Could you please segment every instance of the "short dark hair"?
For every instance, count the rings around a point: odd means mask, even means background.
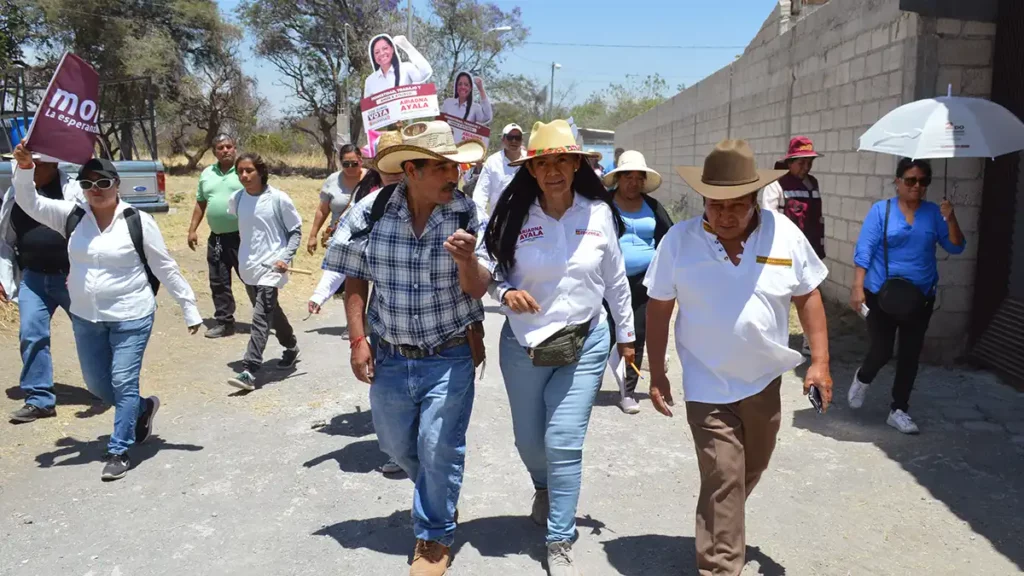
[[[427,166],[428,160],[426,159],[415,159],[403,161],[401,166],[403,173],[406,163],[412,163],[415,169],[421,170]]]
[[[236,172],[241,161],[247,160],[251,162],[260,175],[263,187],[267,185],[269,178],[269,169],[265,161],[258,153],[252,152],[246,152],[237,157],[235,161],[235,166]]]
[[[896,174],[896,178],[902,178],[906,172],[915,167],[919,168],[924,174],[926,178],[930,180],[932,177],[932,168],[930,162],[927,160],[921,159],[901,158],[897,165]]]

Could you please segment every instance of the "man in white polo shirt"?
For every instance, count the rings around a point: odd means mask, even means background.
[[[801,354],[788,348],[790,303],[794,303],[811,343],[812,357],[803,385],[805,395],[816,386],[826,409],[832,396],[825,311],[818,288],[828,271],[802,232],[788,219],[757,208],[757,191],[786,173],[782,171],[758,171],[749,145],[743,140],[724,140],[706,159],[703,167],[676,168],[685,181],[705,199],[705,215],[674,225],[665,235],[643,281],[650,297],[647,312],[647,345],[650,354],[651,398],[656,410],[671,417],[672,393],[664,367],[670,317],[678,300],[679,308],[675,325],[676,346],[682,365],[687,419],[693,435],[701,477],[695,532],[698,570],[702,576],[739,576],[745,564],[745,502],[770,462],[781,420],[780,394],[781,374],[804,362]]]
[[[481,229],[484,228],[499,199],[502,192],[520,168],[509,164],[520,159],[522,155],[523,131],[516,123],[510,123],[503,128],[502,137],[503,150],[495,153],[488,157],[484,165],[473,192],[473,201],[477,206],[478,218],[481,223]]]

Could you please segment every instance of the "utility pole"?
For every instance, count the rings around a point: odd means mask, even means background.
[[[549,121],[552,119],[553,109],[554,88],[554,84],[555,70],[561,68],[560,64],[552,62],[551,75],[551,80],[549,86],[549,101],[548,112],[547,116]]]
[[[413,11],[412,4],[412,0],[408,0],[407,5],[408,18],[407,19],[407,32],[406,36],[409,41],[412,42]]]

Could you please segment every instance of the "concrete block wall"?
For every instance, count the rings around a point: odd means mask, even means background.
[[[808,135],[826,156],[817,160],[813,172],[820,181],[825,202],[826,246],[830,276],[822,290],[827,298],[845,303],[853,280],[853,250],[864,218],[873,203],[894,194],[895,157],[857,151],[859,137],[877,120],[905,102],[946,93],[946,84],[953,84],[954,95],[986,96],[990,93],[992,50],[995,28],[990,24],[925,18],[899,10],[899,0],[832,0],[827,4],[780,25],[780,13],[774,9],[756,38],[737,61],[643,115],[616,128],[616,146],[643,151],[649,164],[663,174],[665,183],[656,195],[684,217],[700,215],[703,201],[675,173],[674,166],[700,164],[716,142],[727,137],[747,139],[755,151],[759,167],[768,168],[785,152],[790,136]],[[940,282],[939,305],[930,329],[926,358],[951,360],[961,353],[970,312],[984,161],[959,159],[949,162],[948,183],[941,162],[935,162],[936,177],[929,194],[931,199],[940,201],[946,185],[970,244],[966,253],[952,258],[939,249]]]

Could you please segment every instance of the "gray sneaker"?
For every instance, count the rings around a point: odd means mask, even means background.
[[[23,407],[10,414],[9,418],[12,423],[28,423],[40,419],[54,417],[56,416],[56,410],[53,408],[48,409],[42,408],[26,403]]]
[[[242,371],[235,376],[227,380],[227,383],[231,386],[247,391],[251,391],[255,389],[255,377],[248,371]]]
[[[402,472],[402,468],[398,465],[394,458],[390,458],[381,468],[381,472],[386,475],[398,474]]]
[[[638,401],[631,396],[625,396],[620,400],[619,407],[624,413],[632,415],[640,413],[640,405]]]
[[[235,333],[235,327],[234,323],[220,323],[215,326],[207,330],[204,335],[206,338],[215,339],[230,336]]]
[[[580,571],[576,568],[572,551],[572,543],[568,541],[561,541],[548,544],[547,549],[547,554],[548,570],[549,576],[581,576]]]
[[[549,514],[549,507],[550,507],[548,490],[536,490],[534,498],[530,517],[534,523],[542,527],[546,527]]]
[[[108,453],[104,458],[105,463],[101,477],[103,481],[113,481],[124,477],[127,473],[131,465],[129,457],[126,453],[118,454],[117,455]]]

